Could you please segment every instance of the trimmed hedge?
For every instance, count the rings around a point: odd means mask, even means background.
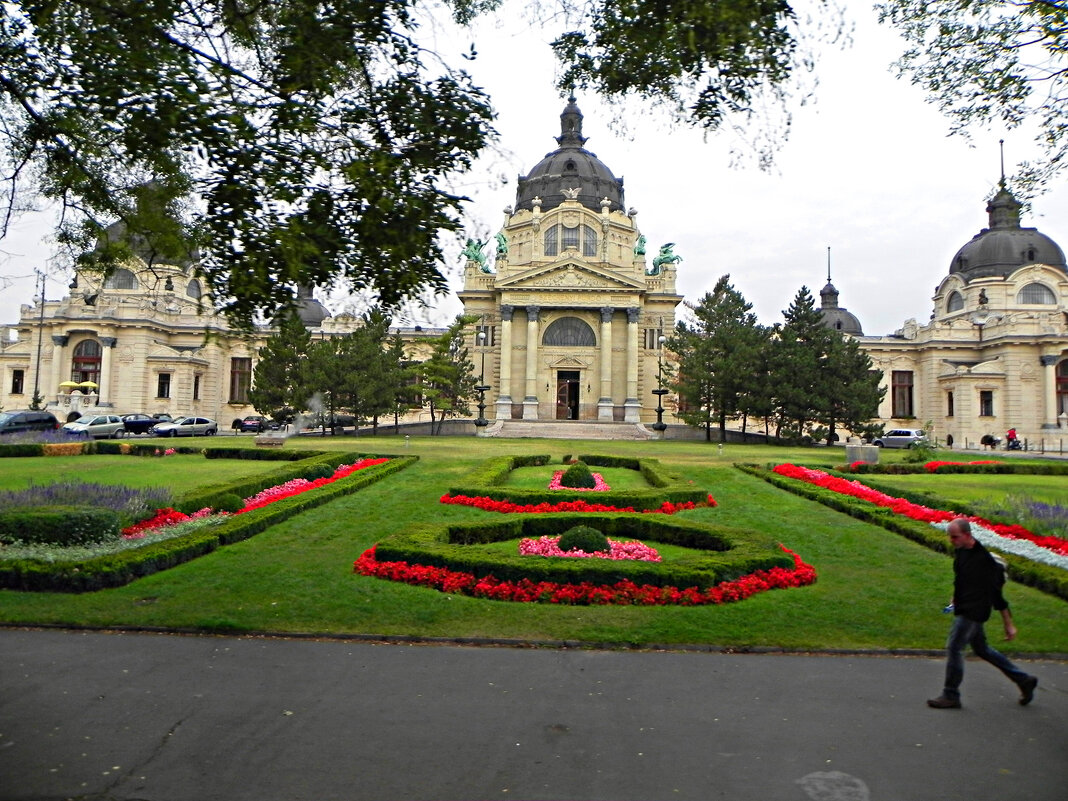
[[[29,457],[42,456],[44,452],[42,443],[14,443],[10,444],[0,444],[0,458],[9,457]]]
[[[905,463],[867,464],[845,465],[838,468],[838,472],[850,474],[928,474],[932,472],[942,474],[1009,474],[1032,475],[1068,475],[1068,462],[1038,462],[1014,460],[1007,462],[1000,462],[992,464],[941,464],[932,471],[928,470],[922,463],[913,464]]]
[[[149,544],[136,549],[76,562],[46,562],[35,560],[12,560],[0,562],[0,587],[17,590],[80,593],[125,585],[137,579],[175,566],[211,552],[219,547],[247,539],[295,515],[361,489],[401,470],[418,460],[417,456],[391,457],[389,462],[364,469],[342,480],[227,519],[218,526],[198,530],[181,537]]]
[[[385,538],[375,546],[378,561],[402,561],[412,564],[440,567],[471,573],[480,578],[491,575],[504,582],[521,580],[607,584],[628,580],[641,585],[709,588],[721,581],[732,580],[759,570],[793,567],[793,558],[781,550],[776,539],[762,533],[712,524],[667,519],[660,515],[551,513],[532,515],[506,515],[485,523],[463,524],[423,524]],[[585,558],[520,556],[518,552],[506,553],[487,544],[527,537],[557,536],[576,526],[592,526],[615,540],[630,539],[676,545],[692,549],[692,553],[663,562]]]
[[[82,506],[53,506],[41,508],[13,508],[0,511],[0,542],[41,543],[63,545],[70,545],[118,539],[121,533],[120,514],[113,509]]]
[[[595,492],[569,492],[565,490],[503,488],[511,471],[520,467],[548,465],[551,461],[549,456],[499,457],[488,460],[463,479],[464,484],[448,487],[448,494],[454,496],[483,497],[525,505],[550,504],[576,500],[639,511],[659,509],[666,501],[674,504],[693,503],[698,505],[707,503],[708,493],[694,486],[677,474],[669,472],[655,459],[632,459],[593,455],[582,455],[577,458],[591,467],[614,467],[639,470],[652,489]]]
[[[856,518],[896,533],[938,552],[950,555],[954,552],[944,532],[926,523],[912,519],[866,501],[800,481],[783,477],[769,469],[751,464],[734,464],[738,469],[762,479],[775,486],[797,495],[804,497]],[[1068,571],[1011,554],[998,551],[1009,565],[1009,577],[1015,581],[1068,601]],[[948,505],[927,501],[923,505],[956,511]],[[960,514],[971,514],[962,510]]]

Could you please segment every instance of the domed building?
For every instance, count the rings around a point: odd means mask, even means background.
[[[662,337],[674,329],[676,307],[683,298],[675,290],[677,255],[665,244],[648,265],[645,242],[636,222],[637,211],[625,208],[623,182],[585,146],[582,114],[572,96],[561,114],[558,146],[518,180],[515,205],[506,208],[493,255],[482,252],[487,243],[468,242],[463,290],[458,294],[467,314],[480,318],[470,346],[478,364],[485,363],[483,384],[490,387],[485,398],[497,420],[592,420],[636,423],[656,421],[655,400]]]
[[[887,390],[880,413],[888,427],[920,427],[930,420],[936,439],[954,446],[976,446],[985,434],[1003,437],[1011,427],[1034,448],[1052,447],[1068,430],[1068,269],[1062,247],[1035,228],[1021,226],[1020,205],[1001,179],[997,192],[987,205],[988,225],[957,251],[935,292],[930,320],[922,325],[911,319],[890,337],[857,337],[877,367],[884,373]]]

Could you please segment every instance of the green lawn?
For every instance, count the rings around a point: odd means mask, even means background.
[[[302,438],[298,446],[420,455],[417,464],[360,492],[311,511],[252,538],[186,564],[115,589],[82,596],[0,591],[0,621],[15,624],[39,623],[96,626],[143,626],[235,632],[254,631],[505,638],[645,645],[694,643],[736,647],[769,646],[802,649],[941,649],[950,622],[940,612],[950,594],[951,561],[891,533],[777,489],[732,467],[734,461],[765,463],[791,461],[812,466],[831,466],[845,462],[842,448],[784,449],[729,445],[721,453],[715,444],[670,442],[585,442],[525,439],[412,438],[408,446],[399,438],[362,439]],[[557,463],[565,453],[649,456],[681,472],[715,497],[719,505],[680,513],[680,519],[716,521],[769,532],[816,567],[820,579],[811,587],[764,593],[740,603],[716,607],[560,607],[479,600],[353,575],[351,562],[382,537],[415,522],[479,520],[492,513],[437,502],[440,496],[488,457],[509,454],[550,454]],[[1008,590],[1021,635],[1003,648],[1008,653],[1068,654],[1068,603],[1013,583]],[[0,459],[0,487],[14,484],[60,459]],[[175,481],[174,460],[126,457],[145,483]],[[88,480],[97,479],[96,456],[64,466]],[[213,459],[202,478],[206,482],[234,465]],[[983,476],[993,492],[1005,477]],[[102,471],[115,477],[117,468],[109,463]]]

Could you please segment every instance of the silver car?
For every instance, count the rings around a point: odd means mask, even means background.
[[[893,429],[886,432],[880,437],[876,438],[872,443],[878,447],[897,448],[910,448],[918,442],[926,440],[926,432],[922,429]]]
[[[70,435],[85,436],[97,439],[119,438],[125,434],[125,425],[121,417],[117,415],[86,415],[76,420],[62,425],[63,432]]]
[[[162,437],[195,436],[215,435],[218,430],[218,424],[213,420],[207,418],[194,416],[180,417],[174,421],[159,423],[151,429],[150,433]]]

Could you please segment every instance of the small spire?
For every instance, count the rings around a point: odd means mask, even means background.
[[[831,282],[831,247],[827,245],[827,279],[829,285]]]
[[[1004,139],[999,139],[1000,157],[1000,179],[999,184],[1002,189],[1004,189],[1006,185],[1005,169],[1004,164]]]
[[[581,148],[585,144],[586,140],[582,133],[582,127],[583,115],[577,105],[575,95],[571,94],[568,99],[568,103],[560,117],[561,123],[561,133],[557,140],[558,144],[562,147],[568,146]]]

